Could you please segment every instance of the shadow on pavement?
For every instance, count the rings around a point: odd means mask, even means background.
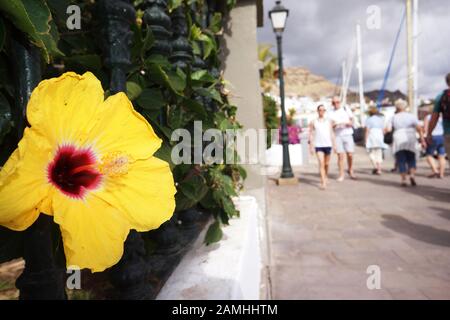
[[[359,179],[375,184],[387,187],[396,187],[401,188],[405,191],[424,198],[429,201],[435,201],[444,202],[448,203],[450,198],[450,190],[446,188],[435,187],[428,185],[420,185],[421,181],[419,179],[416,183],[420,184],[416,187],[409,186],[405,188],[400,186],[400,176],[398,182],[394,181],[384,180],[383,177],[375,177],[371,178],[364,176]]]
[[[431,209],[438,212],[438,215],[443,218],[450,220],[450,209],[446,209],[437,207],[430,207],[430,209]]]
[[[408,220],[400,216],[396,215],[384,215],[381,217],[385,220],[380,222],[386,227],[392,230],[406,235],[414,239],[424,242],[436,245],[450,247],[450,232],[445,230],[438,229],[433,227],[415,223]]]

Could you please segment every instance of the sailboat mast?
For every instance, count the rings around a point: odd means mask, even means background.
[[[356,27],[357,49],[358,69],[359,91],[360,109],[361,125],[364,126],[365,124],[365,113],[366,111],[364,94],[363,75],[362,51],[361,27],[362,26],[358,23]]]
[[[407,47],[408,81],[408,101],[410,108],[411,112],[416,115],[417,111],[414,99],[414,70],[413,63],[414,65],[413,58],[413,21],[412,17],[413,15],[412,4],[412,0],[406,0],[407,24]]]
[[[415,108],[413,114],[418,115],[419,100],[418,96],[419,72],[419,42],[418,44],[419,38],[419,0],[414,0],[413,3],[413,59],[414,85],[413,92],[414,90],[413,99]]]
[[[346,63],[345,59],[342,63],[342,83],[340,95],[340,101],[343,101],[344,97],[345,86],[346,82]]]

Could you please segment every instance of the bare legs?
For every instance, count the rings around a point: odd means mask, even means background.
[[[371,149],[369,155],[369,157],[371,161],[374,168],[374,172],[372,173],[380,175],[382,173],[381,164],[382,166],[383,157],[383,153],[382,149],[377,149],[379,148],[375,149]]]
[[[355,178],[353,168],[353,154],[351,153],[339,153],[338,156],[338,160],[339,176],[338,181],[341,182],[343,181],[345,177],[344,170],[344,162],[345,154],[347,158],[348,172],[351,178],[353,179]]]
[[[434,177],[439,176],[440,178],[444,178],[445,174],[446,162],[446,160],[445,156],[439,156],[439,169],[437,168],[436,163],[434,157],[429,155],[428,157],[427,155],[427,161],[433,173],[430,177]]]
[[[415,176],[416,170],[417,169],[411,169],[406,173],[401,173],[401,185],[406,187],[407,185],[407,179],[409,178],[410,181],[412,186],[416,186]]]
[[[439,156],[439,176],[440,178],[444,178],[445,176],[446,162],[446,156]]]
[[[316,154],[318,159],[319,167],[321,182],[320,187],[322,190],[326,189],[328,181],[328,172],[331,155],[327,155],[323,152],[317,152]]]
[[[338,181],[341,182],[343,181],[345,176],[344,175],[344,158],[345,154],[343,153],[339,153],[338,156],[338,164],[339,174]]]

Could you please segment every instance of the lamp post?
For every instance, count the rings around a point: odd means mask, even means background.
[[[278,184],[290,184],[297,183],[291,167],[289,151],[289,142],[285,104],[283,65],[282,48],[282,35],[285,28],[286,21],[289,13],[288,9],[281,5],[281,1],[276,1],[274,8],[269,13],[269,17],[271,21],[274,32],[276,36],[278,53],[279,75],[279,83],[282,115],[281,120],[281,140],[283,148],[283,163],[281,176],[278,180]]]

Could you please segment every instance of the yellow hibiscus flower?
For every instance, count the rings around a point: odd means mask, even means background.
[[[123,244],[130,230],[147,231],[157,228],[172,216],[175,206],[174,195],[176,191],[172,175],[167,163],[153,156],[162,143],[147,121],[134,110],[131,103],[124,93],[118,93],[104,100],[104,92],[98,79],[90,72],[80,75],[70,72],[56,78],[42,81],[32,94],[27,109],[27,118],[31,127],[25,129],[23,138],[0,172],[0,225],[19,231],[25,230],[35,222],[41,212],[52,216],[61,229],[67,265],[73,265],[99,272],[117,263],[123,254]]]

